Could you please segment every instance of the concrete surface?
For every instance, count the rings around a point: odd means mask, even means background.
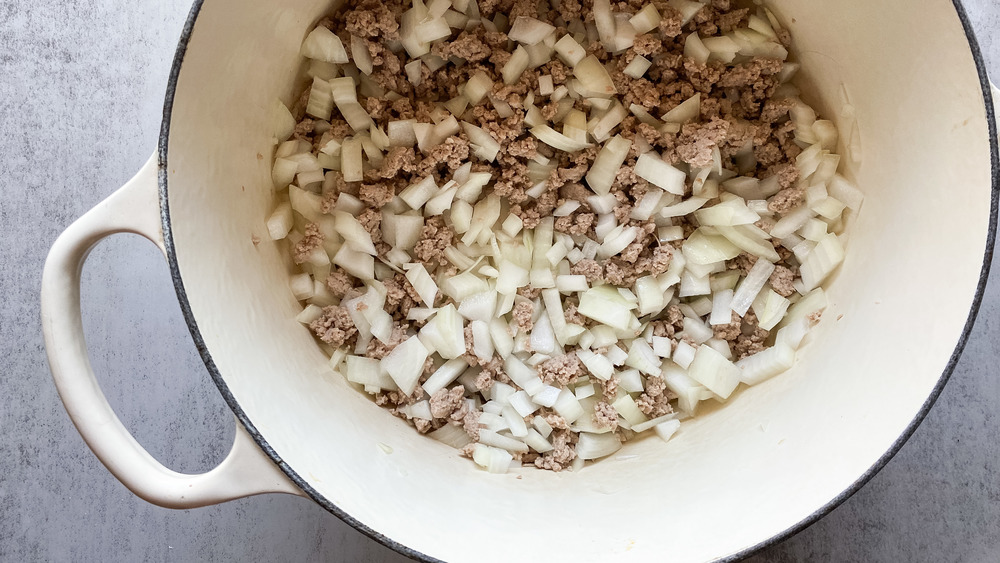
[[[169,65],[189,0],[7,0],[0,4],[0,297],[0,561],[404,561],[402,557],[362,536],[308,500],[283,496],[260,497],[197,510],[173,511],[154,507],[134,497],[99,464],[69,422],[50,379],[39,328],[38,289],[44,255],[57,234],[130,177],[154,149]],[[864,488],[823,520],[786,542],[763,551],[751,561],[1000,561],[1000,483],[997,476],[1000,390],[996,372],[1000,351],[1000,287],[993,279],[963,359],[935,408],[902,451]],[[175,470],[194,472],[208,469],[220,460],[233,435],[233,420],[196,355],[180,315],[165,264],[150,245],[136,237],[120,236],[100,244],[86,265],[83,292],[86,330],[93,362],[106,395],[140,443]],[[1000,42],[992,38],[1000,27],[1000,5],[993,0],[970,0],[965,3],[994,76],[1000,76]]]

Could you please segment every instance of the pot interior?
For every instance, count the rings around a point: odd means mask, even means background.
[[[626,555],[642,559],[708,560],[735,554],[793,527],[845,491],[889,450],[928,401],[962,336],[979,283],[991,216],[990,145],[982,91],[968,40],[951,1],[924,2],[917,11],[906,0],[826,2],[775,0],[772,5],[792,30],[808,100],[844,130],[850,122],[842,117],[845,93],[856,110],[863,151],[862,163],[843,162],[841,171],[861,185],[868,198],[849,231],[847,259],[829,287],[830,306],[791,372],[739,393],[722,408],[705,408],[667,444],[655,438],[628,443],[620,453],[574,474],[525,470],[523,476],[486,474],[454,450],[418,434],[333,373],[308,331],[292,318],[301,310],[286,286],[290,265],[281,247],[268,239],[264,222],[272,209],[270,107],[277,97],[291,105],[300,75],[299,45],[311,26],[329,9],[327,0],[204,0],[181,67],[169,122],[166,190],[175,265],[180,275],[193,329],[230,400],[319,501],[332,504],[368,528],[421,553],[444,560],[508,560],[529,553],[582,562]]]

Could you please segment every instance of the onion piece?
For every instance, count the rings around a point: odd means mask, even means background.
[[[838,237],[831,233],[823,236],[818,242],[816,246],[808,255],[801,265],[800,270],[805,291],[810,291],[818,287],[844,259],[844,250]]]
[[[711,264],[734,258],[740,254],[740,249],[723,236],[710,234],[702,227],[693,232],[683,244],[682,249],[685,257],[693,264],[702,265]]]
[[[685,41],[684,56],[689,58],[700,64],[707,64],[711,55],[711,52],[701,39],[698,32],[689,34]]]
[[[627,330],[635,318],[631,311],[636,305],[628,303],[613,286],[600,285],[592,288],[580,294],[580,303],[577,310],[580,314],[617,330]]]
[[[697,93],[690,98],[686,100],[662,116],[663,121],[671,123],[683,124],[693,119],[697,118],[700,114],[701,93]]]
[[[541,141],[555,149],[567,152],[577,152],[593,145],[589,143],[576,141],[556,131],[549,126],[543,124],[531,128],[529,132]]]
[[[535,45],[539,43],[548,36],[555,31],[555,27],[548,23],[543,22],[531,17],[518,16],[514,21],[510,29],[507,34],[509,39],[527,45]]]
[[[301,49],[301,54],[305,57],[326,62],[338,64],[344,64],[349,62],[349,58],[342,42],[339,37],[330,30],[323,26],[316,26],[307,36],[303,42]]]
[[[634,167],[634,171],[637,176],[673,194],[683,196],[685,191],[686,174],[666,162],[658,155],[652,152],[648,152],[639,156]]]
[[[272,240],[277,240],[284,239],[291,230],[294,224],[294,220],[290,203],[286,202],[282,202],[277,206],[268,219],[266,223],[269,235]]]
[[[500,144],[496,141],[490,133],[475,125],[463,121],[461,124],[473,147],[473,151],[476,156],[481,159],[490,162],[494,161],[501,148]]]
[[[412,263],[402,266],[406,272],[405,277],[409,281],[424,304],[432,308],[438,291],[438,287],[431,276],[426,270],[423,264],[419,263]]]
[[[271,122],[273,135],[280,142],[287,140],[293,133],[297,123],[294,117],[285,105],[279,100],[275,100],[272,107],[272,117]]]
[[[772,274],[775,268],[774,264],[764,259],[758,259],[754,265],[749,271],[734,293],[731,308],[741,317],[745,315],[751,305]]]
[[[386,356],[381,361],[381,367],[393,380],[404,394],[409,395],[415,390],[420,376],[423,372],[424,364],[429,354],[419,339],[415,337],[410,337],[396,347]]]
[[[770,242],[760,237],[761,232],[764,236],[768,236],[766,232],[760,231],[760,233],[756,232],[757,227],[753,225],[740,225],[736,227],[732,227],[719,225],[715,227],[718,231],[721,234],[732,243],[744,251],[773,262],[779,261],[780,257]]]
[[[345,181],[350,182],[359,182],[363,180],[363,171],[362,148],[360,140],[353,137],[348,137],[343,142],[341,152],[341,161],[342,173]]]
[[[523,46],[518,45],[507,62],[502,69],[501,73],[505,84],[514,84],[518,82],[523,72],[528,68],[530,60],[529,55]]]
[[[511,453],[502,449],[488,446],[482,443],[477,443],[473,451],[473,459],[477,464],[485,469],[490,473],[499,474],[507,473],[513,458]]]
[[[582,94],[586,97],[598,97],[607,98],[617,93],[615,86],[607,70],[596,56],[589,55],[578,62],[574,67],[573,72],[583,90]]]
[[[571,67],[575,67],[578,63],[586,57],[586,51],[571,35],[566,34],[555,43],[554,47],[557,54],[565,63]]]
[[[596,459],[610,455],[621,449],[622,444],[615,433],[609,432],[602,434],[596,434],[588,432],[581,432],[579,435],[579,440],[576,446],[576,453],[579,459],[588,460]]]
[[[723,399],[727,399],[740,382],[740,369],[713,348],[703,344],[699,346],[692,362],[688,369],[689,376]]]
[[[597,155],[586,176],[587,184],[594,193],[601,195],[609,194],[611,187],[632,145],[631,141],[616,134],[606,142]]]
[[[745,357],[737,362],[736,366],[740,369],[740,380],[748,385],[755,385],[786,371],[793,366],[795,358],[795,350],[790,346],[782,342],[776,342],[773,346],[755,354]]]
[[[647,4],[628,20],[637,34],[645,34],[657,28],[662,18],[653,4]]]
[[[618,50],[615,44],[615,20],[609,0],[594,0],[592,10],[594,18],[594,22],[601,42],[609,52],[614,52]]]
[[[652,66],[652,62],[648,59],[640,55],[636,55],[630,63],[621,71],[626,75],[632,78],[637,79],[641,78],[648,70]],[[653,8],[653,6],[649,4],[648,8]]]
[[[463,96],[468,99],[470,104],[478,104],[492,88],[493,82],[489,75],[482,71],[478,71],[468,80],[461,91]]]

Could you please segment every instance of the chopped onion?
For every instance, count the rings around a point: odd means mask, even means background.
[[[631,311],[636,305],[628,303],[612,286],[601,285],[592,288],[580,294],[580,303],[578,307],[578,313],[617,330],[627,330],[635,318]]]
[[[576,141],[556,131],[549,126],[544,124],[533,127],[529,130],[531,134],[546,144],[556,149],[568,152],[576,152],[592,146],[590,143]]]
[[[666,162],[658,155],[650,151],[639,156],[634,167],[634,171],[637,176],[673,194],[683,196],[685,191],[686,174]]]
[[[428,436],[444,444],[452,447],[456,449],[461,449],[472,442],[472,440],[468,433],[460,426],[451,424],[445,424],[445,425],[429,433]]]
[[[653,428],[654,432],[664,441],[669,441],[674,434],[680,429],[680,420],[669,420],[654,426]]]
[[[558,40],[554,46],[556,52],[563,61],[571,67],[575,67],[578,63],[586,57],[586,51],[571,35],[567,34]]]
[[[652,65],[651,61],[640,55],[636,55],[630,63],[623,69],[623,73],[631,78],[638,79],[644,75]],[[653,5],[648,5],[647,8],[653,8]]]
[[[464,358],[458,358],[447,361],[443,364],[424,382],[422,386],[424,390],[428,395],[432,395],[438,391],[445,388],[453,382],[469,367]]]
[[[706,345],[702,345],[697,349],[694,359],[688,369],[688,375],[693,379],[703,385],[721,398],[726,399],[738,385],[740,381],[740,369],[714,349]]]
[[[509,468],[513,458],[512,454],[502,449],[488,446],[482,443],[475,445],[473,452],[473,459],[477,464],[486,469],[489,473],[500,474],[506,473]]]
[[[558,414],[564,418],[566,422],[572,424],[581,418],[586,413],[580,402],[568,388],[563,388],[560,392],[557,399],[552,408]]]
[[[637,34],[645,34],[657,28],[661,19],[660,15],[653,4],[648,4],[628,20]]]
[[[340,211],[334,211],[334,227],[337,233],[341,235],[345,240],[349,244],[356,250],[367,253],[373,256],[377,254],[370,235],[366,229],[360,224],[354,216],[348,213]]]
[[[527,45],[535,45],[539,43],[549,35],[554,32],[556,28],[550,24],[538,20],[534,18],[522,16],[518,16],[514,21],[510,29],[507,34],[509,39]]]
[[[349,62],[349,58],[342,42],[338,36],[324,26],[317,26],[306,38],[303,43],[301,49],[301,54],[305,57],[326,62],[340,64],[344,64]]]
[[[770,261],[775,262],[779,261],[780,257],[770,242],[764,239],[770,235],[753,225],[741,225],[733,227],[719,225],[714,227],[727,239],[736,246],[745,251]]]
[[[419,339],[415,337],[411,337],[398,345],[385,357],[381,361],[381,368],[390,376],[404,394],[411,395],[416,388],[420,376],[423,372],[424,364],[429,354]]]
[[[706,64],[711,56],[711,52],[701,39],[697,32],[693,32],[686,38],[684,52],[684,56],[689,58],[701,64]]]
[[[596,56],[589,55],[578,62],[574,67],[573,72],[583,90],[581,93],[588,97],[600,97],[607,98],[617,93],[613,82],[607,70]]]
[[[608,456],[614,453],[620,449],[622,444],[616,434],[612,432],[608,432],[603,434],[596,434],[588,432],[581,432],[579,435],[579,440],[576,446],[576,451],[578,458],[585,460],[590,460]]]
[[[406,279],[411,283],[422,302],[428,306],[433,307],[434,302],[438,289],[437,285],[421,263],[412,263],[404,265],[405,275]]]
[[[629,140],[616,135],[605,143],[595,159],[586,176],[587,185],[596,193],[600,195],[608,194],[618,172],[628,154],[631,144]]]
[[[463,121],[462,126],[472,145],[474,154],[481,159],[490,162],[494,161],[501,148],[500,144],[496,141],[490,133],[475,125]]]
[[[636,337],[630,344],[625,364],[636,369],[645,374],[653,376],[661,376],[660,360],[654,353],[646,341]]]
[[[734,294],[731,307],[739,316],[743,317],[775,269],[775,264],[763,259],[758,259],[736,290]]]
[[[748,385],[755,385],[790,369],[794,363],[795,357],[795,350],[790,346],[782,342],[777,342],[772,346],[762,351],[739,360],[736,365],[740,370],[740,380]]]
[[[502,70],[502,76],[505,84],[514,84],[518,82],[522,74],[528,67],[530,62],[528,53],[523,46],[518,45],[505,65]]]
[[[844,203],[849,208],[855,211],[859,210],[863,201],[863,193],[842,176],[838,175],[834,176],[828,185],[829,195]]]
[[[823,236],[818,242],[816,246],[809,254],[803,262],[800,269],[803,283],[806,291],[810,291],[819,286],[844,259],[844,251],[839,239],[835,234],[830,233]]]
[[[789,300],[781,296],[771,289],[765,289],[759,293],[752,306],[755,314],[758,318],[758,323],[761,328],[765,330],[770,330],[782,320],[790,304]]]
[[[614,374],[614,366],[607,357],[598,355],[588,350],[581,350],[576,351],[578,357],[590,373],[599,379],[607,381]]]

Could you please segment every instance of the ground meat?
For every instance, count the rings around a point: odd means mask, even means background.
[[[310,223],[306,225],[304,236],[295,246],[292,254],[295,264],[301,264],[307,261],[314,250],[320,247],[326,238],[319,230],[318,224]]]
[[[742,333],[742,328],[743,322],[741,317],[735,312],[731,312],[731,322],[726,324],[719,325],[715,325],[712,327],[715,338],[728,341],[736,340]]]
[[[366,356],[373,359],[381,359],[388,355],[391,351],[408,338],[407,330],[409,325],[395,325],[392,329],[388,342],[384,343],[377,339],[373,339],[368,345],[366,352]]]
[[[677,154],[685,162],[696,167],[704,167],[713,162],[713,149],[717,148],[721,142],[725,140],[730,126],[729,122],[723,119],[714,119],[707,123],[683,125],[681,134],[678,139]]]
[[[586,319],[581,315],[579,314],[577,304],[576,302],[568,301],[564,306],[564,315],[565,319],[568,324],[574,324],[582,326],[586,324]]]
[[[363,184],[360,189],[360,198],[363,202],[376,208],[380,208],[391,201],[395,196],[392,186],[382,183],[377,184]]]
[[[742,333],[731,347],[736,360],[761,352],[765,349],[765,342],[770,332],[759,327],[757,317],[751,309],[743,318],[743,326]]]
[[[603,396],[606,400],[613,401],[617,398],[620,379],[617,375],[612,375],[610,378],[601,382],[602,386],[602,392]]]
[[[558,472],[566,468],[576,457],[575,445],[574,443],[575,435],[567,430],[554,430],[550,438],[552,443],[553,450],[536,458],[534,463],[537,468],[550,470]]]
[[[534,306],[533,302],[527,300],[516,302],[512,312],[513,319],[517,324],[520,330],[524,332],[530,332],[533,327],[532,317],[534,312]]]
[[[560,415],[553,413],[547,413],[542,415],[544,420],[554,429],[569,430],[569,425],[564,418]]]
[[[380,172],[381,178],[392,178],[398,175],[402,171],[412,171],[414,168],[415,155],[414,150],[410,147],[392,147],[385,156],[383,162]]]
[[[585,235],[591,230],[596,220],[596,214],[592,213],[576,213],[566,216],[557,218],[553,226],[556,231],[574,235]]]
[[[339,298],[343,298],[354,286],[355,278],[338,268],[329,275],[326,282],[328,288],[333,296]]]
[[[682,33],[683,14],[676,9],[665,4],[661,6],[657,6],[661,14],[661,19],[658,25],[658,29],[663,36],[669,38],[676,37]]]
[[[310,327],[317,336],[325,343],[338,348],[346,345],[350,346],[356,340],[357,330],[346,308],[339,306],[330,306],[325,308],[321,317],[310,323]]]
[[[769,280],[770,285],[774,291],[783,297],[789,297],[796,291],[793,285],[795,275],[792,270],[784,266],[777,265]]]
[[[593,417],[596,425],[602,428],[610,428],[612,431],[618,429],[618,415],[616,410],[606,401],[596,403]]]
[[[459,385],[450,389],[441,389],[434,393],[429,400],[431,413],[434,418],[447,418],[464,403],[465,388]]]
[[[647,392],[640,395],[636,402],[639,409],[649,418],[655,418],[670,414],[673,410],[669,402],[670,396],[663,393],[656,395]]]
[[[451,246],[454,235],[454,231],[449,227],[445,226],[443,220],[439,217],[433,217],[426,221],[421,233],[421,237],[414,249],[416,256],[426,265],[447,264],[447,259],[444,254],[445,249]]]
[[[489,58],[493,50],[476,35],[467,31],[463,31],[458,37],[447,43],[440,43],[441,47],[436,49],[437,53],[442,57],[453,56],[460,57],[470,63],[477,63]]]
[[[545,384],[552,385],[557,384],[561,386],[565,386],[576,381],[581,376],[585,375],[587,371],[585,367],[575,353],[569,353],[552,358],[543,362],[537,366],[538,373]]]
[[[768,209],[773,212],[783,214],[793,209],[799,205],[803,198],[804,192],[803,188],[794,187],[792,188],[786,188],[780,191],[768,201]]]
[[[571,267],[571,273],[575,275],[584,275],[589,283],[601,280],[604,274],[603,269],[599,263],[592,259],[582,259]]]

